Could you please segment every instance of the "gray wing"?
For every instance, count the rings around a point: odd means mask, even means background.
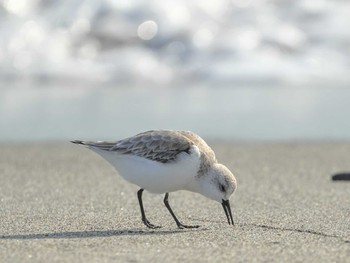
[[[115,142],[91,142],[73,141],[73,143],[81,144],[100,150],[117,152],[123,154],[131,154],[151,160],[163,163],[167,163],[176,160],[178,154],[184,152],[189,154],[190,148],[193,144],[193,142],[176,131],[158,130],[160,131],[147,131],[125,139]]]
[[[111,148],[111,151],[115,151],[124,154],[131,154],[151,160],[156,161],[163,163],[167,163],[176,160],[177,155],[183,152],[185,152],[189,154],[190,148],[193,143],[185,137],[178,133],[179,132],[162,130],[163,131],[151,131],[145,132],[123,140],[117,142],[115,146]]]

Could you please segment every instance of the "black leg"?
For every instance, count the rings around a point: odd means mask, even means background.
[[[147,219],[145,215],[144,209],[143,206],[142,198],[142,194],[144,190],[144,189],[141,188],[137,193],[139,203],[141,212],[142,218],[143,223],[149,228],[160,228],[160,226],[157,226],[150,223]]]
[[[192,226],[182,224],[177,218],[171,208],[168,201],[169,193],[166,193],[164,199],[164,203],[170,213],[175,221],[179,229],[180,227],[180,229],[187,228],[197,228],[200,226],[196,225]]]

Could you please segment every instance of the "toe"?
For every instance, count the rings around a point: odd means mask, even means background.
[[[198,228],[201,226],[197,225],[189,225],[179,224],[178,227],[179,229],[190,228]]]

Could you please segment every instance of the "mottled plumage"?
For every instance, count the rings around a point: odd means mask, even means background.
[[[179,132],[171,131],[148,131],[126,139],[117,142],[110,150],[119,152],[125,154],[133,154],[143,158],[164,163],[175,161],[178,154],[184,152],[189,153],[190,148],[193,142],[189,140],[185,137],[181,136]]]

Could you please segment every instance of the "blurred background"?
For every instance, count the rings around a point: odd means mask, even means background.
[[[206,138],[240,140],[350,140],[350,0],[255,0],[191,0],[60,0],[0,0],[0,142],[84,139],[114,140],[150,129],[181,129],[194,131]]]

